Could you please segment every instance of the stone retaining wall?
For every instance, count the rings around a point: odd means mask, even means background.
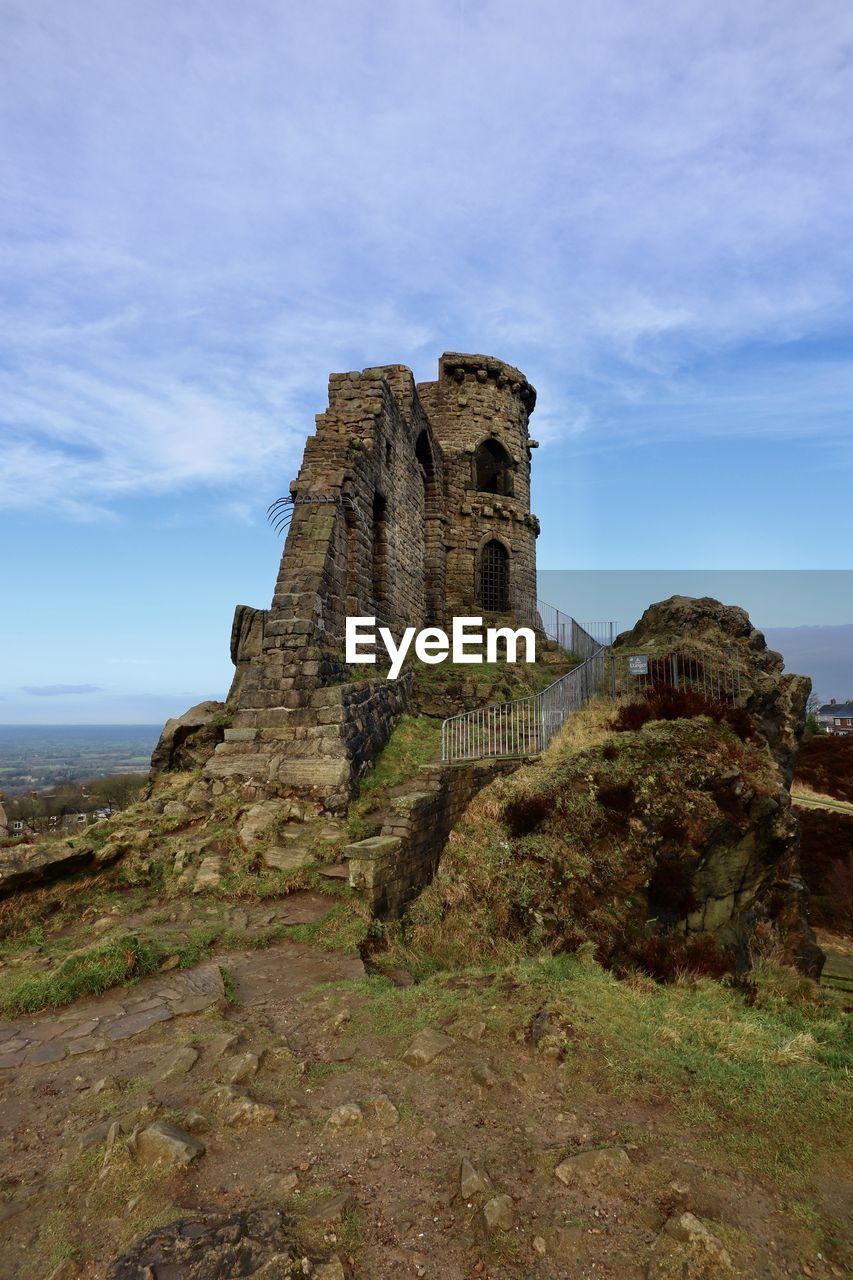
[[[477,761],[445,766],[423,766],[419,772],[417,789],[398,798],[393,816],[385,822],[380,835],[351,844],[344,850],[349,862],[350,886],[364,892],[377,917],[398,917],[405,907],[432,879],[451,831],[475,795],[498,776],[515,771],[526,761],[519,760]]]
[[[300,797],[316,805],[317,811],[344,812],[360,777],[385,744],[397,719],[407,706],[412,679],[409,672],[396,681],[360,681],[314,689],[307,706],[242,712],[239,723],[224,731],[224,741],[208,762],[204,773],[214,795],[224,790],[229,779],[239,781],[245,799]]]

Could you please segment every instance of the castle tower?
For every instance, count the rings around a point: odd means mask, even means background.
[[[528,422],[536,391],[518,370],[492,357],[451,353],[440,358],[438,381],[416,386],[410,370],[399,364],[330,375],[328,405],[306,443],[302,466],[283,502],[292,516],[270,609],[236,608],[231,653],[237,670],[227,704],[231,721],[204,774],[215,795],[228,778],[238,782],[246,799],[294,795],[334,812],[344,809],[360,776],[383,746],[409,697],[411,674],[394,682],[344,664],[343,638],[347,616],[374,616],[399,636],[406,626],[445,625],[453,615],[519,612],[525,622],[535,616],[535,540],[540,526],[530,512],[530,449]]]
[[[492,612],[504,613],[521,606],[533,606],[536,598],[535,543],[540,524],[530,511],[530,458],[536,442],[529,439],[528,422],[536,401],[536,391],[519,370],[493,357],[446,352],[439,362],[439,381],[418,386],[419,397],[435,431],[443,455],[447,525],[445,531],[446,562],[445,591],[447,614]]]

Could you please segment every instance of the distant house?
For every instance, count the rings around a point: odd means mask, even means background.
[[[25,823],[23,819],[10,819],[9,826],[10,835],[15,838],[19,838],[23,836],[25,832]]]
[[[51,827],[65,831],[76,829],[88,823],[89,819],[87,814],[79,812],[68,812],[51,819]]]
[[[834,697],[829,703],[820,707],[816,714],[816,718],[818,725],[831,735],[844,736],[853,733],[853,701],[839,703]]]

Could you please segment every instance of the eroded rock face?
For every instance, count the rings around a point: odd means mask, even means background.
[[[225,703],[210,700],[200,703],[186,711],[182,716],[167,720],[151,759],[152,776],[171,771],[199,769],[210,757],[219,743],[223,741],[225,724]]]
[[[633,629],[617,638],[616,648],[662,652],[667,649],[708,652],[724,661],[738,661],[745,706],[759,735],[764,739],[778,769],[779,787],[777,794],[752,799],[749,812],[756,825],[745,831],[740,842],[705,859],[695,876],[697,907],[688,918],[688,927],[712,930],[726,924],[733,914],[732,905],[742,895],[746,868],[756,886],[754,917],[772,919],[789,946],[789,956],[811,975],[818,978],[824,959],[808,923],[807,894],[800,873],[800,832],[789,797],[805,722],[811,680],[803,675],[783,674],[784,656],[768,648],[763,634],[753,626],[745,610],[708,598],[677,596],[650,606]]]
[[[781,654],[768,648],[764,635],[753,626],[745,610],[737,606],[728,606],[709,597],[697,598],[674,596],[648,607],[634,627],[617,638],[615,647],[622,650],[639,649],[649,653],[676,650],[699,653],[707,652],[724,661],[737,661],[746,698],[746,709],[770,747],[782,772],[784,784],[789,787],[793,775],[799,743],[805,725],[806,703],[812,688],[809,677],[783,673],[784,660]]]
[[[131,845],[117,837],[98,848],[82,840],[73,841],[45,840],[38,844],[20,843],[0,849],[0,897],[94,865],[103,866],[118,859]]]
[[[817,978],[824,958],[808,925],[805,894],[799,871],[799,828],[792,810],[789,789],[810,681],[782,674],[782,656],[770,651],[744,611],[712,601],[676,597],[650,607],[635,628],[621,637],[618,648],[662,657],[675,652],[739,663],[744,706],[732,710],[727,719],[699,698],[672,701],[663,718],[631,716],[623,703],[577,747],[570,733],[535,766],[521,769],[477,799],[444,854],[439,874],[411,911],[415,938],[428,948],[440,932],[443,946],[490,947],[495,937],[569,950],[593,942],[598,958],[609,964],[638,963],[656,976],[670,979],[682,968],[717,974],[749,967],[758,942],[774,933],[789,960]]]
[[[8,838],[9,830],[7,816],[3,807],[2,803],[0,803],[0,840]]]

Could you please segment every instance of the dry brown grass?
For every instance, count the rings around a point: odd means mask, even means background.
[[[542,757],[543,763],[547,766],[566,755],[585,750],[601,744],[611,733],[610,724],[613,718],[614,706],[612,700],[604,695],[597,695],[581,709],[570,716],[562,730],[552,741]]]

